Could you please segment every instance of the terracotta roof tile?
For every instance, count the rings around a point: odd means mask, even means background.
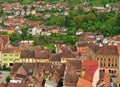
[[[89,66],[98,65],[98,62],[97,61],[85,60],[82,62],[82,66]]]
[[[14,63],[11,70],[10,74],[13,75],[15,74],[18,69],[22,64],[23,63]]]
[[[20,53],[21,58],[34,58],[35,56],[35,51],[33,50],[21,50],[21,55]]]
[[[40,52],[38,51],[44,51],[44,47],[42,46],[33,46],[32,48],[36,51]]]
[[[106,73],[105,72],[102,79],[104,80],[104,81],[107,87],[110,87],[110,74]]]
[[[86,42],[76,42],[76,46],[79,47],[87,47],[88,43]]]
[[[24,83],[9,83],[7,87],[26,87],[26,84]]]
[[[93,78],[94,74],[98,67],[98,62],[96,61],[86,60],[82,62],[82,70],[85,71],[85,77],[84,78],[89,81],[92,82],[93,80]]]
[[[67,63],[73,66],[74,68],[78,69],[82,69],[82,64],[81,60],[70,60],[66,62],[69,62]]]
[[[92,51],[96,53],[100,48],[100,46],[93,43],[89,43],[88,46]]]
[[[61,61],[61,54],[52,54],[50,58],[50,61]]]
[[[30,45],[32,44],[27,43],[23,43],[19,45],[19,49],[22,50],[30,50],[32,46]]]
[[[17,74],[13,77],[16,78],[20,79],[18,78],[22,79],[25,79],[27,77],[25,75],[21,74]]]
[[[22,66],[26,71],[29,75],[29,71],[34,69],[35,67],[35,63],[23,63]]]
[[[97,54],[104,55],[118,55],[117,46],[111,45],[106,45],[102,46],[98,51]]]
[[[2,49],[2,53],[20,53],[20,50],[19,49],[14,47],[15,48],[9,48],[7,47]]]
[[[72,51],[70,48],[63,46],[59,48],[63,51],[62,52],[61,57],[68,58],[76,58],[76,56]]]
[[[0,51],[1,51],[3,47],[3,43],[1,41],[0,43]]]
[[[77,87],[92,87],[92,83],[87,80],[86,80],[83,78],[79,78],[78,82],[77,83]]]
[[[67,74],[65,75],[64,86],[76,86],[78,80],[78,76],[75,74]]]
[[[35,58],[38,59],[49,59],[51,55],[51,53],[49,52],[40,52],[36,51],[35,54]]]
[[[3,45],[7,45],[5,44],[9,43],[9,36],[5,35],[1,35],[0,38],[2,38],[3,44]]]
[[[7,85],[8,84],[2,83],[0,83],[0,87],[6,87]]]

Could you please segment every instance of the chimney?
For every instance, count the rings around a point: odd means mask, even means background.
[[[62,53],[62,49],[61,51],[60,47],[59,44],[55,45],[56,49],[56,53]]]
[[[104,45],[100,43],[99,42],[99,46],[102,47]]]

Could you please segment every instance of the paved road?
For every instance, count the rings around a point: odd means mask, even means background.
[[[5,83],[6,81],[5,82],[6,76],[7,76],[11,73],[8,71],[0,71],[2,74],[2,78],[0,79],[0,83]]]

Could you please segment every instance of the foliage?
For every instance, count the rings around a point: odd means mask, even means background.
[[[11,79],[10,76],[7,76],[6,78],[6,82],[10,82]]]
[[[8,69],[7,68],[5,64],[4,64],[2,68],[4,70]]]
[[[53,52],[54,54],[56,49],[54,45],[45,45],[45,47],[47,47],[50,51],[51,49],[52,54]]]
[[[39,21],[41,19],[37,17],[36,17],[33,15],[28,15],[23,17],[29,19],[27,20],[35,21]]]
[[[6,32],[0,32],[0,35],[8,35],[8,33]]]

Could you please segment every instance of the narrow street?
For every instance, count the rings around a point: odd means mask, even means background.
[[[6,83],[6,82],[5,79],[6,81],[6,76],[7,76],[11,73],[8,71],[0,71],[1,74],[2,72],[2,78],[0,79],[0,83]]]

